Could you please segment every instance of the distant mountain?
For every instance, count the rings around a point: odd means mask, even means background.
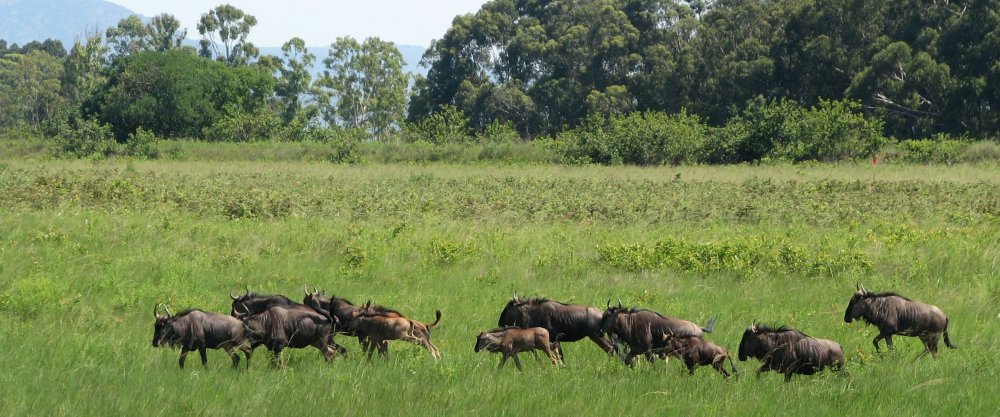
[[[116,25],[121,19],[135,13],[125,7],[102,0],[0,0],[0,39],[6,40],[8,44],[16,43],[22,44],[35,40],[41,41],[49,38],[60,39],[66,48],[70,48],[76,39],[83,39],[87,33],[96,31],[102,34],[108,27]]]
[[[413,45],[396,45],[403,57],[406,64],[403,68],[404,72],[408,72],[414,74],[426,75],[427,69],[419,66],[420,61],[426,49],[425,47]],[[322,73],[325,68],[323,62],[329,55],[329,46],[324,47],[308,47],[309,51],[316,56],[316,61],[312,67],[311,72],[314,76]],[[280,57],[284,55],[280,47],[258,47],[261,55],[271,55]]]

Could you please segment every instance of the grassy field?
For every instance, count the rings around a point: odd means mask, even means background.
[[[627,168],[554,166],[378,165],[343,166],[320,162],[162,162],[25,160],[0,158],[0,415],[530,415],[943,415],[990,415],[999,414],[1000,300],[1000,170],[994,165],[923,166],[851,165]],[[754,379],[755,362],[738,363],[743,376],[727,381],[706,367],[689,377],[677,361],[627,368],[588,342],[566,344],[566,367],[554,368],[526,356],[525,372],[495,368],[500,358],[472,351],[477,333],[495,326],[499,311],[512,293],[601,306],[611,299],[699,322],[717,316],[717,330],[707,338],[735,352],[742,330],[753,321],[792,325],[811,335],[839,341],[847,353],[850,379],[827,373],[783,383],[775,372]],[[166,301],[175,312],[186,307],[228,312],[230,291],[245,288],[300,298],[303,285],[312,285],[360,303],[368,299],[396,307],[417,320],[430,321],[436,308],[445,314],[432,339],[445,355],[437,364],[418,347],[393,343],[389,360],[363,361],[354,340],[340,339],[352,352],[327,365],[315,349],[286,352],[288,370],[270,369],[266,351],[259,349],[249,370],[233,371],[222,353],[210,350],[207,370],[191,355],[186,370],[177,369],[177,351],[152,348],[152,305]],[[844,309],[857,281],[872,290],[893,290],[940,307],[951,317],[950,335],[960,349],[912,362],[921,349],[917,339],[897,337],[897,351],[878,355],[871,348],[874,328],[843,322]]]

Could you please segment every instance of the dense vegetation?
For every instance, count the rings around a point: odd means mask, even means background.
[[[336,165],[320,162],[24,161],[0,160],[0,328],[0,345],[5,371],[0,374],[0,412],[6,415],[310,413],[318,409],[337,414],[525,414],[558,400],[549,415],[578,415],[596,410],[612,415],[710,414],[843,416],[878,409],[917,415],[987,415],[998,407],[994,386],[998,368],[982,365],[1000,346],[997,325],[1000,171],[968,166],[828,165],[647,168],[538,166]],[[742,329],[754,320],[792,325],[810,334],[839,341],[847,352],[849,380],[828,373],[783,384],[776,373],[753,378],[754,362],[737,363],[744,376],[727,382],[707,368],[690,377],[676,361],[629,369],[588,342],[567,343],[567,367],[556,369],[527,357],[523,375],[511,367],[496,371],[497,357],[471,352],[476,333],[495,326],[499,311],[512,292],[602,306],[609,298],[696,321],[719,318],[711,340],[735,351]],[[150,347],[153,303],[167,301],[175,312],[188,306],[228,312],[230,291],[244,288],[298,296],[303,285],[315,285],[359,303],[369,299],[396,307],[422,321],[441,308],[445,316],[432,338],[445,355],[438,364],[416,346],[394,343],[390,360],[363,361],[354,340],[339,338],[352,352],[328,365],[314,349],[287,352],[288,371],[272,370],[262,349],[248,371],[233,371],[221,352],[210,351],[207,370],[191,359],[186,370],[177,370],[177,352]],[[872,327],[842,323],[845,305],[858,280],[871,289],[893,290],[940,306],[951,317],[950,335],[959,348],[913,362],[920,344],[912,338],[896,338],[897,352],[875,355]]]
[[[175,17],[165,13],[146,22],[132,15],[102,33],[91,33],[67,50],[53,39],[12,46],[0,40],[0,131],[10,138],[46,137],[63,156],[157,156],[155,141],[169,139],[246,142],[268,140],[329,143],[351,162],[350,150],[368,142],[436,147],[475,143],[479,145],[535,140],[561,162],[646,165],[735,163],[765,161],[832,161],[866,159],[899,149],[937,148],[963,154],[971,139],[994,140],[998,137],[996,114],[997,11],[995,2],[949,3],[897,2],[699,1],[617,0],[550,2],[497,0],[486,3],[478,13],[460,16],[423,57],[429,74],[413,79],[402,71],[403,57],[390,41],[344,37],[331,42],[323,73],[315,77],[308,69],[318,60],[298,37],[287,41],[279,56],[262,55],[247,38],[258,19],[228,4],[209,9],[197,24],[201,48],[184,46],[185,32]]]

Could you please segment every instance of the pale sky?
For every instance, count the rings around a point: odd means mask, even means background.
[[[188,31],[188,38],[200,39],[196,26],[200,16],[218,5],[228,3],[256,17],[259,23],[250,30],[250,41],[259,46],[279,46],[294,37],[300,37],[310,46],[327,46],[338,37],[351,36],[360,40],[374,36],[399,44],[429,46],[431,40],[442,37],[456,15],[476,12],[488,0],[281,0],[218,0],[214,1],[196,0],[109,0],[148,17],[167,12],[174,15]]]

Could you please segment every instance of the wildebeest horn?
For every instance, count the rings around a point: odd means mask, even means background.
[[[623,304],[619,296],[618,298],[618,307],[623,307]]]
[[[321,291],[318,291],[316,287],[314,286],[312,286],[312,293],[314,294],[321,293]]]
[[[611,308],[610,303],[611,299],[608,299],[607,304],[607,309],[610,309]]]
[[[237,301],[238,297],[234,295],[233,296],[233,291],[231,291],[230,295],[231,299],[235,301],[236,299]]]
[[[518,301],[518,298],[516,294],[516,290],[513,291],[512,299],[514,302]]]
[[[308,296],[312,295],[308,290],[306,285],[304,285],[303,288],[304,293],[307,297]]]
[[[158,312],[159,304],[155,304],[154,307],[154,318],[158,318],[160,317]]]
[[[168,307],[169,306],[163,305],[164,310],[166,313],[168,318],[172,316],[172,315]]]

